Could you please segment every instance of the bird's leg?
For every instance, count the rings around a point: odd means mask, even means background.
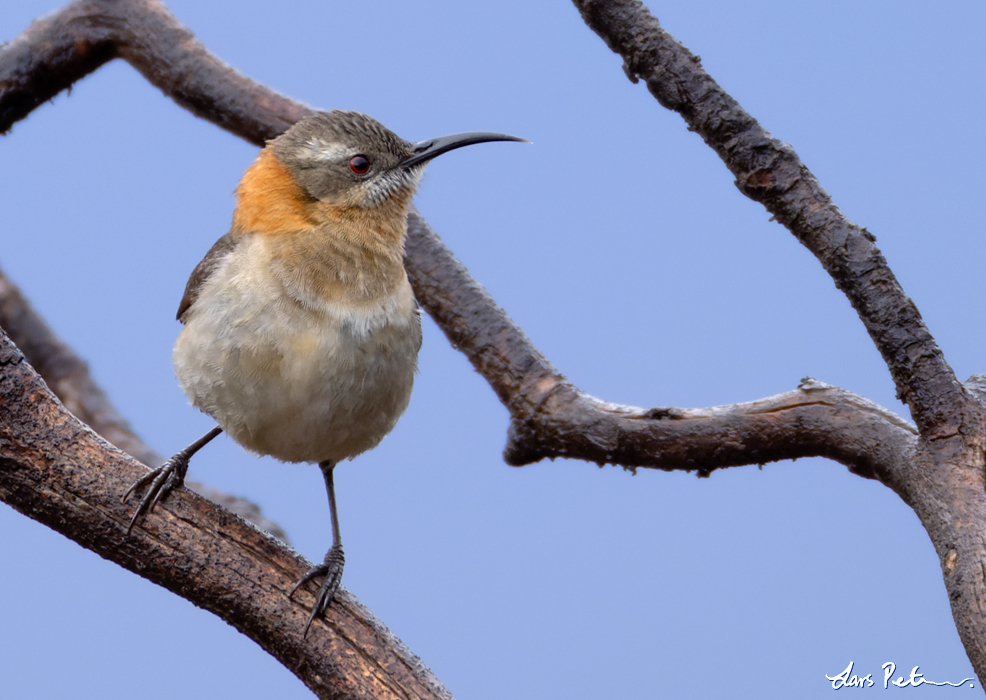
[[[316,601],[305,627],[302,638],[306,637],[311,624],[316,616],[327,609],[341,582],[345,559],[340,535],[333,479],[334,462],[323,462],[319,465],[322,470],[325,481],[330,511],[333,539],[333,543],[326,555],[322,564],[314,567],[301,578],[291,591],[288,597],[292,597],[297,589],[310,580],[318,576],[324,576],[322,584],[316,597]]]
[[[221,427],[215,427],[207,434],[176,454],[159,467],[152,470],[133,484],[124,495],[124,501],[134,492],[149,485],[149,487],[138,505],[127,529],[127,534],[130,534],[137,520],[143,515],[150,512],[158,502],[175,488],[182,485],[187,472],[190,458],[198,451],[222,432]]]

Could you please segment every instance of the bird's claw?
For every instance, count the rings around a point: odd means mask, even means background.
[[[303,638],[305,638],[315,617],[327,609],[340,585],[345,561],[342,546],[336,543],[328,552],[322,564],[314,567],[307,572],[290,591],[289,598],[303,585],[314,578],[320,576],[325,576],[316,596],[316,600],[303,632]]]
[[[131,486],[124,495],[123,500],[127,499],[133,493],[147,486],[148,488],[137,507],[127,529],[127,536],[131,534],[133,527],[141,516],[151,512],[158,502],[174,489],[182,485],[188,468],[188,458],[179,453],[168,460],[162,465],[152,470],[135,482]]]

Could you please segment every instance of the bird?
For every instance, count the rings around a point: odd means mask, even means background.
[[[146,488],[126,532],[185,480],[191,456],[223,432],[248,451],[289,463],[316,463],[322,471],[329,505],[332,543],[322,563],[311,568],[288,594],[290,599],[305,582],[323,577],[303,633],[306,637],[314,619],[327,610],[340,584],[345,561],[340,533],[333,476],[337,464],[374,448],[392,430],[409,403],[422,339],[420,312],[403,263],[409,206],[429,160],[467,145],[496,141],[526,141],[503,133],[470,132],[416,142],[405,141],[371,117],[356,111],[337,110],[312,113],[266,144],[238,184],[231,226],[192,271],[176,314],[182,325],[172,353],[177,381],[193,405],[216,420],[216,427],[132,484],[123,499]]]

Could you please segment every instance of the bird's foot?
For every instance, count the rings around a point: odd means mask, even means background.
[[[345,561],[342,545],[336,544],[328,551],[322,564],[314,567],[301,578],[288,595],[289,599],[304,584],[317,576],[325,576],[316,597],[316,601],[303,632],[303,638],[307,636],[308,631],[315,617],[327,609],[340,585]]]
[[[156,504],[170,492],[183,484],[187,472],[190,455],[183,451],[172,457],[159,467],[150,471],[132,485],[123,497],[124,501],[135,491],[148,487],[146,492],[137,507],[127,529],[127,535],[129,535],[138,519],[142,516],[152,511]]]

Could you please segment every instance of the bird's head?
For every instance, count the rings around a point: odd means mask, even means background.
[[[427,162],[439,155],[463,146],[490,141],[524,141],[519,138],[503,134],[482,132],[460,134],[414,143],[403,140],[376,120],[364,114],[351,111],[320,112],[299,122],[268,144],[274,155],[290,172],[300,187],[312,198],[330,206],[345,208],[373,209],[393,200],[408,202],[413,195]]]

